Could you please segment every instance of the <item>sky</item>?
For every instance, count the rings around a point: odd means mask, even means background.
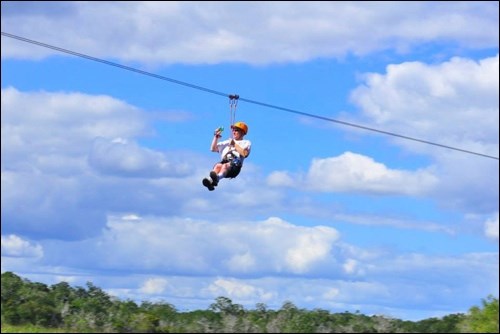
[[[168,302],[181,311],[206,309],[221,295],[250,310],[259,302],[274,310],[289,301],[300,308],[379,315],[413,321],[467,311],[489,295],[499,296],[499,2],[421,2],[99,2],[1,1],[1,270],[50,285],[63,281],[83,288],[88,281],[121,300]],[[200,183],[220,157],[209,149],[214,129],[224,126],[223,139],[228,138],[232,117],[229,96],[239,94],[234,119],[248,124],[251,151],[238,178],[222,180],[213,192]]]

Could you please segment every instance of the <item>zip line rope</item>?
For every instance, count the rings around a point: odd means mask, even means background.
[[[231,130],[230,128],[231,138],[234,139],[234,136],[232,131],[232,127],[235,122],[236,116],[236,110],[239,97],[239,95],[229,95],[230,115],[230,122]]]
[[[459,148],[441,144],[404,135],[347,122],[327,117],[304,112],[261,102],[249,99],[238,97],[239,100],[249,103],[265,107],[284,111],[304,116],[318,119],[356,128],[379,133],[426,144],[449,149],[492,159],[499,160],[498,157]],[[141,74],[159,79],[217,95],[228,97],[232,100],[235,95],[228,94],[211,89],[167,77],[120,64],[105,60],[69,50],[15,35],[1,31],[1,35],[7,37],[58,51],[105,64]]]

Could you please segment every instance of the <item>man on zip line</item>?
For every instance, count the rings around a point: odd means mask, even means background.
[[[220,128],[215,130],[214,135],[211,145],[211,151],[221,153],[221,161],[215,164],[209,175],[209,178],[204,178],[202,184],[212,192],[222,178],[235,178],[240,172],[245,158],[250,154],[251,146],[251,142],[243,138],[248,133],[248,126],[243,122],[237,122],[231,125],[232,134],[232,138],[219,142],[217,141],[221,136],[222,129]]]

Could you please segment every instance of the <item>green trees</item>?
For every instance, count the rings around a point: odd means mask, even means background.
[[[490,294],[487,298],[482,300],[482,308],[475,306],[471,307],[466,318],[465,318],[461,324],[464,332],[481,333],[499,333],[499,300],[491,295]]]
[[[237,315],[242,313],[244,309],[242,305],[236,304],[233,303],[232,300],[226,297],[217,297],[215,303],[211,304],[209,308],[211,310],[215,312],[220,312],[224,314],[228,314]]]
[[[2,273],[1,288],[1,324],[22,325],[36,325],[59,328],[72,332],[108,332],[131,333],[143,332],[156,333],[268,333],[272,332],[289,333],[321,333],[326,332],[349,333],[375,333],[379,332],[418,333],[446,333],[471,332],[491,333],[498,332],[498,299],[490,296],[483,302],[482,307],[472,307],[468,314],[453,314],[440,318],[431,318],[415,322],[376,316],[367,316],[357,312],[331,313],[327,310],[315,309],[311,311],[299,308],[290,301],[285,301],[279,310],[270,310],[264,303],[257,303],[254,310],[248,310],[226,297],[217,297],[208,309],[188,312],[178,312],[173,305],[163,302],[157,303],[143,302],[139,305],[130,300],[121,301],[111,297],[103,290],[88,282],[85,287],[71,287],[68,283],[63,282],[50,286],[40,283],[33,283],[10,272]]]
[[[20,300],[20,296],[21,288],[24,283],[22,279],[11,272],[7,272],[2,274],[1,285],[1,321],[17,325],[22,321],[17,311],[17,307]]]
[[[27,280],[24,280],[10,272],[2,273],[1,288],[1,305],[2,311],[1,315],[2,321],[12,324],[21,324],[30,323],[35,325],[48,326],[53,326],[59,324],[60,318],[56,309],[56,305],[54,299],[49,295],[50,290],[45,284],[39,283],[33,283]]]

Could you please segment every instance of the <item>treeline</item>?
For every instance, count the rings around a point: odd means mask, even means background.
[[[415,322],[389,318],[382,316],[368,316],[355,312],[332,313],[321,309],[307,310],[298,308],[291,302],[285,302],[279,310],[269,310],[265,304],[257,303],[255,309],[249,310],[225,297],[218,297],[208,309],[188,312],[179,312],[172,304],[143,302],[139,305],[130,300],[122,301],[110,296],[101,289],[88,282],[86,287],[71,287],[66,281],[49,286],[24,279],[11,272],[4,272],[1,277],[1,323],[13,325],[33,325],[64,329],[71,332],[146,333],[329,333],[333,332],[342,333],[457,333],[461,332],[498,333],[498,299],[489,296],[487,300],[483,300],[483,308],[474,306],[468,314],[453,314],[440,318],[431,318]]]

